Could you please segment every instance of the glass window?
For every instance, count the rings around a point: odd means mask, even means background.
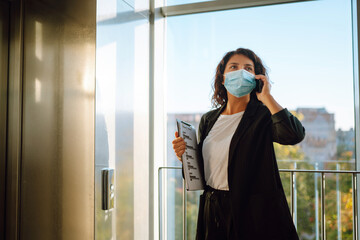
[[[135,11],[133,7],[125,1],[119,0],[98,0],[97,6],[96,80],[96,98],[95,153],[95,218],[96,224],[95,239],[147,239],[149,235],[149,146],[149,53],[149,23],[147,17]],[[115,207],[110,210],[102,210],[101,185],[101,172],[103,168],[114,168],[115,182]]]
[[[275,146],[280,167],[289,168],[294,160],[298,163],[297,168],[314,169],[316,162],[319,169],[335,169],[336,164],[340,163],[342,169],[354,169],[354,112],[351,17],[351,1],[329,0],[320,1],[278,5],[171,17],[167,18],[167,69],[168,95],[167,104],[169,141],[173,136],[174,117],[179,115],[197,122],[203,113],[211,109],[211,87],[217,65],[226,52],[241,47],[252,49],[265,63],[269,71],[269,78],[273,82],[272,94],[279,103],[293,112],[302,122],[306,129],[306,139],[295,147]],[[169,145],[168,165],[178,164]]]
[[[171,145],[176,127],[174,119],[178,118],[193,124],[197,127],[202,114],[211,109],[212,84],[216,67],[226,52],[242,47],[251,49],[261,58],[267,67],[272,86],[272,94],[277,101],[299,118],[306,129],[306,137],[301,143],[294,146],[283,146],[275,143],[275,148],[279,169],[312,169],[355,170],[354,102],[352,46],[351,0],[324,0],[222,11],[170,17],[167,18],[166,38],[167,42],[166,54],[167,102],[167,125],[168,129],[167,166],[181,166],[174,153]],[[295,174],[294,222],[302,239],[317,239],[320,235],[320,174]],[[325,198],[327,217],[326,235],[330,238],[340,235],[344,238],[352,238],[352,224],[345,223],[352,220],[352,194],[351,176],[331,174],[326,177],[326,194]],[[281,173],[282,181],[290,204],[290,196],[289,173]],[[188,205],[196,215],[197,201],[190,200]],[[188,226],[196,224],[196,219],[188,212]],[[188,229],[188,238],[193,240],[195,231]],[[181,179],[181,172],[173,175],[174,179]],[[173,200],[173,207],[178,208],[177,201]],[[172,235],[172,239],[178,239],[178,235]]]

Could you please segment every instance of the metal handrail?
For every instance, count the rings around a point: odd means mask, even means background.
[[[352,178],[353,214],[353,239],[357,240],[358,226],[358,215],[357,211],[358,207],[357,198],[357,174],[360,174],[360,171],[333,170],[312,170],[290,169],[279,169],[279,172],[287,172],[291,174],[290,176],[291,186],[290,192],[291,198],[291,213],[294,217],[294,205],[295,173],[321,173],[321,192],[320,196],[321,206],[321,239],[325,240],[326,229],[325,206],[325,179],[326,173],[345,174],[352,174]],[[159,229],[160,239],[162,239],[162,213],[161,209],[162,203],[161,199],[162,195],[161,189],[162,189],[161,179],[160,175],[162,170],[180,170],[183,168],[174,166],[170,166],[168,167],[159,167],[158,172],[158,182],[159,192],[158,196],[159,204]],[[183,181],[183,240],[187,240],[186,229],[186,210],[187,192],[185,186],[184,179]]]
[[[321,173],[321,193],[320,197],[321,205],[321,239],[324,240],[326,239],[325,234],[326,236],[326,228],[325,207],[325,173],[333,173],[337,174],[341,173],[352,174],[352,184],[353,194],[352,192],[353,200],[353,240],[357,240],[358,226],[357,221],[358,223],[357,200],[357,174],[360,174],[360,171],[356,171],[334,170],[312,170],[284,169],[280,169],[279,172],[289,172],[291,175],[291,187],[290,191],[291,199],[291,212],[294,217],[294,191],[295,187],[294,182],[296,172],[311,173]]]

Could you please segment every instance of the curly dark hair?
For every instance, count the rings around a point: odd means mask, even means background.
[[[225,69],[226,65],[231,57],[236,54],[243,55],[247,57],[253,61],[255,69],[255,75],[262,74],[267,76],[267,70],[261,60],[252,50],[244,48],[239,48],[234,51],[230,51],[226,53],[216,68],[216,72],[212,88],[214,93],[213,94],[211,102],[213,107],[219,107],[225,105],[227,102],[227,91],[222,83],[224,79],[223,76]],[[251,98],[257,99],[256,96],[255,91],[251,91]]]

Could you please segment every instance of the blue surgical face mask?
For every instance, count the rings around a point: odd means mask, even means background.
[[[256,86],[255,75],[243,69],[235,71],[229,72],[225,74],[225,80],[224,85],[228,92],[237,97],[241,97],[246,95],[250,93]]]

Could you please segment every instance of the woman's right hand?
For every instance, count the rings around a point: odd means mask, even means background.
[[[179,137],[179,135],[177,131],[175,133],[175,138],[172,143],[173,144],[173,148],[178,159],[182,162],[181,157],[184,153],[186,148],[186,144],[183,138]]]

